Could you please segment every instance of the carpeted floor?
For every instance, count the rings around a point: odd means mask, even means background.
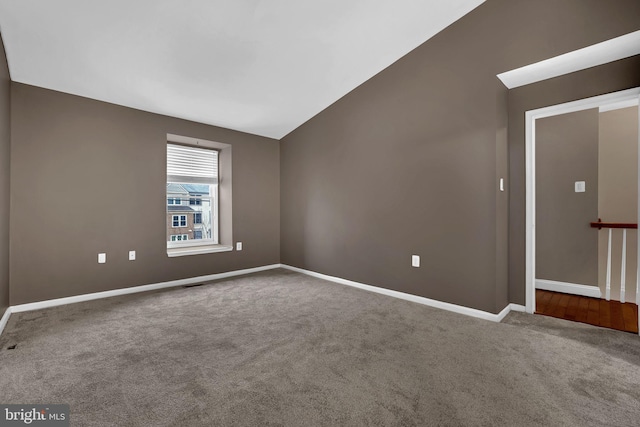
[[[0,403],[70,403],[72,426],[114,425],[131,426],[237,426],[361,426],[456,426],[460,425],[511,426],[638,426],[640,422],[640,340],[639,336],[540,316],[512,313],[500,325],[328,282],[280,269],[203,285],[120,297],[13,315],[0,340]]]

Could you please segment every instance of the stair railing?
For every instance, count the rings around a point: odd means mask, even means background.
[[[603,222],[599,217],[598,222],[591,222],[590,224],[592,228],[598,228],[599,230],[603,228],[608,228],[607,266],[606,277],[606,288],[605,297],[608,302],[610,300],[611,288],[611,268],[612,246],[612,229],[622,229],[622,239],[621,272],[620,299],[621,304],[625,302],[626,286],[626,245],[627,229],[637,229],[639,224],[629,223],[621,223]],[[640,305],[640,280],[639,282],[640,264],[636,276],[636,304]]]

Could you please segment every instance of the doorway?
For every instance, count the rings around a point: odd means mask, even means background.
[[[584,228],[588,222],[598,222],[598,212],[603,212],[602,208],[598,209],[597,187],[607,187],[598,184],[597,174],[586,179],[575,179],[570,190],[563,184],[565,194],[547,185],[554,177],[547,176],[551,169],[543,170],[541,180],[537,180],[536,156],[540,155],[542,161],[544,156],[536,151],[536,136],[554,135],[562,140],[570,133],[577,133],[578,140],[590,137],[583,118],[604,111],[609,111],[637,106],[640,95],[640,88],[628,90],[534,110],[526,112],[526,311],[534,314],[536,307],[536,288],[545,288],[587,297],[610,299],[612,294],[617,299],[638,304],[640,300],[638,289],[638,273],[639,257],[638,244],[635,237],[630,250],[611,248],[616,237],[607,241],[606,236],[621,234],[620,239],[624,239],[627,233],[621,223],[611,224],[596,224],[595,227],[606,231],[595,231],[585,237]],[[556,208],[558,201],[573,197],[574,203],[567,209],[570,213],[565,213],[566,218],[551,220],[537,210],[537,205]],[[563,253],[540,257],[540,268],[537,268],[536,254],[541,255],[539,249],[553,247],[555,237],[558,242],[558,234],[567,234]],[[611,288],[612,262],[633,256],[633,270],[625,271],[624,260],[619,266],[618,275],[622,285],[619,289]],[[576,155],[593,164],[594,149],[592,144],[577,152],[560,152],[558,162]],[[609,244],[607,273],[598,277],[598,263],[602,256],[603,241]],[[583,266],[573,269],[577,273],[570,273],[568,266],[575,251]],[[551,234],[551,238],[542,237],[536,228],[536,223],[543,224]],[[550,194],[537,198],[536,185],[547,186]],[[638,197],[635,193],[634,225],[638,223]],[[566,176],[571,167],[561,167],[554,170]],[[605,292],[601,292],[597,282],[605,280],[607,284]],[[595,149],[595,171],[598,166],[598,144],[596,140]],[[557,119],[561,115],[571,119],[560,125]],[[548,132],[549,126],[559,126],[557,133]],[[549,280],[539,274],[560,278],[560,280]],[[588,177],[593,171],[585,171],[577,173]],[[634,165],[636,169],[640,163],[635,153]],[[580,238],[576,233],[578,229],[582,229]],[[584,189],[589,184],[589,190]]]

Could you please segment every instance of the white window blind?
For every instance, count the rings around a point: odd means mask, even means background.
[[[171,144],[167,144],[167,182],[203,183],[216,184],[218,179],[218,151],[211,149],[198,148]]]

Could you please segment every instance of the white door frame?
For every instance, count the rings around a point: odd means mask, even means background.
[[[525,162],[526,184],[526,249],[525,253],[526,261],[525,271],[526,277],[525,309],[527,313],[533,313],[535,309],[535,192],[535,121],[542,118],[600,107],[606,105],[637,101],[640,97],[640,87],[636,88],[598,96],[532,110],[525,112]],[[640,239],[639,237],[638,264],[640,269]],[[638,197],[639,208],[638,212],[640,218],[640,197]],[[636,294],[636,303],[640,302],[639,296]],[[639,166],[640,164],[640,149],[639,151]]]

